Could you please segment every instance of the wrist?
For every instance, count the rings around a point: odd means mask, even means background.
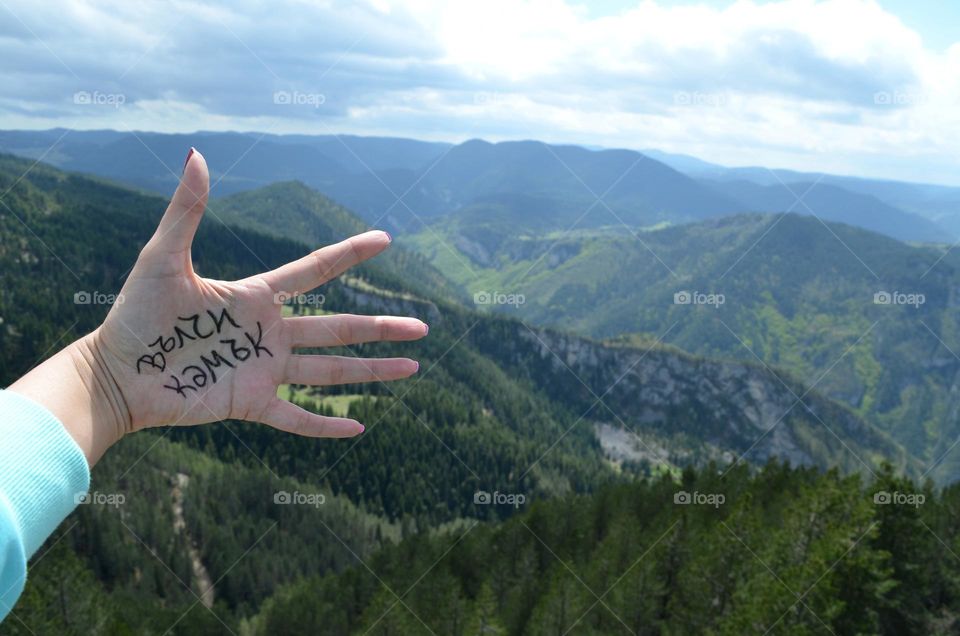
[[[131,419],[122,390],[107,362],[98,329],[73,343],[22,377],[8,388],[41,404],[56,416],[80,447],[92,467],[108,449],[129,431]]]
[[[108,348],[103,345],[101,326],[68,347],[75,359],[74,363],[78,373],[86,385],[91,398],[91,406],[96,421],[100,423],[104,430],[105,440],[109,440],[109,446],[117,442],[126,434],[132,431],[132,419],[126,399],[113,367],[108,363],[110,354]]]

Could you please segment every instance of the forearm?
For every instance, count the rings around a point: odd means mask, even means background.
[[[104,361],[100,347],[98,330],[76,341],[36,367],[7,389],[26,397],[43,406],[58,419],[83,452],[91,469],[107,450],[129,430],[130,415],[123,396]]]

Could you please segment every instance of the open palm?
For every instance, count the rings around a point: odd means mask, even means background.
[[[296,434],[321,437],[347,437],[363,432],[363,426],[354,420],[316,415],[276,397],[279,384],[329,385],[404,378],[416,372],[420,364],[405,358],[381,359],[293,354],[294,348],[335,346],[382,340],[413,340],[426,335],[427,325],[413,318],[334,315],[283,318],[281,314],[282,298],[315,288],[389,247],[390,235],[380,231],[368,232],[319,250],[275,270],[239,281],[228,282],[200,278],[192,269],[191,244],[207,203],[209,179],[206,163],[201,154],[191,151],[179,186],[152,239],[146,244],[118,299],[98,333],[102,363],[117,386],[129,415],[126,432],[153,426],[198,424],[232,418],[256,421]]]

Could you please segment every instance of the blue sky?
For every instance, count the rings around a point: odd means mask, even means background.
[[[960,184],[960,39],[952,28],[960,22],[960,3],[892,0],[660,1],[488,0],[484,2],[371,0],[311,2],[191,1],[135,3],[115,1],[39,3],[27,0],[2,0],[0,14],[0,128],[104,128],[187,132],[199,129],[391,135],[454,141],[477,137],[493,140],[528,138],[605,147],[654,148],[693,155],[725,165],[756,165]]]
[[[878,3],[886,10],[898,16],[909,27],[918,31],[929,45],[935,49],[944,50],[959,40],[956,26],[960,24],[960,3],[950,0],[882,0]]]
[[[960,3],[953,0],[878,0],[879,7],[897,16],[909,27],[919,32],[932,48],[945,49],[958,40],[957,25],[960,25]],[[592,0],[575,3],[584,8],[591,16],[614,15],[620,12],[635,7],[638,3],[633,0]],[[726,8],[733,4],[735,0],[677,0],[661,4],[676,6],[687,6],[704,5],[720,9]],[[768,0],[757,4],[769,4]]]

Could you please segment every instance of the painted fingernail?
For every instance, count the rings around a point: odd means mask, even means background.
[[[184,162],[182,170],[182,175],[185,170],[190,160],[195,152],[195,148],[191,147],[188,153]]]

